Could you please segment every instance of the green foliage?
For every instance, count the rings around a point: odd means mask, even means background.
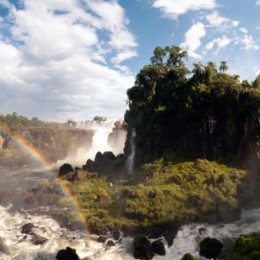
[[[162,161],[147,164],[142,167],[141,176],[139,179],[142,183],[136,186],[123,187],[121,198],[124,204],[124,212],[129,218],[140,219],[146,222],[153,223],[167,221],[191,221],[195,220],[208,221],[211,216],[216,215],[219,220],[226,221],[231,218],[233,214],[239,206],[237,190],[247,173],[246,171],[236,169],[205,160],[198,160],[191,162],[164,165]]]
[[[251,85],[245,81],[240,83],[238,75],[230,75],[226,72],[228,67],[226,61],[222,61],[218,71],[215,64],[211,61],[206,64],[196,63],[190,77],[184,62],[187,56],[187,52],[182,51],[178,46],[170,47],[156,47],[150,64],[143,67],[136,77],[135,85],[127,91],[129,108],[125,114],[125,121],[128,125],[129,134],[133,127],[136,131],[135,141],[136,153],[136,166],[141,165],[146,162],[156,160],[167,155],[169,151],[174,154],[187,160],[199,158],[238,163],[244,161],[248,158],[257,157],[257,147],[259,123],[258,118],[258,110],[260,106],[260,100],[259,75]],[[128,154],[130,144],[129,137],[130,133],[125,150]],[[256,153],[252,154],[253,149]]]
[[[227,260],[256,260],[260,259],[260,234],[252,234],[248,235],[241,235],[237,240],[233,249],[233,252],[227,258]]]

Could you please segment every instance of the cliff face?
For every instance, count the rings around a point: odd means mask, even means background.
[[[18,136],[22,139],[27,143],[31,144],[35,149],[39,151],[51,162],[55,162],[58,160],[64,159],[68,154],[74,154],[79,147],[84,147],[86,150],[91,148],[93,135],[93,131],[89,130],[76,129],[56,128],[52,127],[48,128],[44,127],[32,127],[30,128],[24,128],[21,130],[15,132],[13,136]],[[5,150],[13,151],[15,150],[19,150],[14,139],[10,139],[8,142]],[[4,155],[1,155],[2,159],[3,159]],[[15,164],[15,158],[14,161]]]

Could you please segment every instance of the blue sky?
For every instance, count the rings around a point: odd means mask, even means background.
[[[154,48],[160,46],[178,45],[190,54],[186,65],[192,70],[192,64],[200,61],[205,64],[209,61],[214,61],[218,67],[221,60],[227,60],[230,74],[239,74],[241,79],[254,80],[260,70],[260,0],[195,0],[74,0],[0,0],[0,91],[0,113],[6,114],[14,112],[29,117],[37,117],[43,120],[51,120],[64,121],[68,119],[83,120],[91,119],[96,115],[104,116],[113,119],[122,118],[126,109],[126,90],[133,85],[136,74],[144,65],[148,64]]]

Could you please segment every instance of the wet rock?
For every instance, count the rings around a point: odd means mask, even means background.
[[[33,236],[31,240],[32,244],[36,245],[40,245],[44,244],[47,240],[48,239],[39,236],[35,234],[33,234]]]
[[[223,243],[218,240],[219,239],[207,237],[201,241],[199,245],[200,249],[199,253],[200,255],[205,257],[209,259],[215,259],[218,257],[222,250],[224,246]]]
[[[172,233],[170,231],[166,231],[161,235],[166,239],[168,246],[168,247],[172,246],[174,238]]]
[[[112,240],[108,239],[110,240],[107,240],[106,245],[106,250],[110,248],[111,247],[115,246],[115,244]]]
[[[22,231],[20,232],[27,234],[31,234],[32,233],[32,229],[35,227],[32,223],[28,223],[22,226]]]
[[[105,243],[108,238],[109,237],[105,236],[102,235],[98,237],[97,242],[104,243]]]
[[[68,174],[69,173],[74,171],[71,165],[71,164],[66,163],[62,165],[59,169],[58,177],[64,176]]]
[[[9,250],[4,241],[3,238],[0,237],[0,252],[5,253],[3,254],[9,255],[10,254]]]
[[[152,243],[151,245],[153,252],[159,255],[165,255],[166,253],[164,245],[161,239],[159,239],[153,242]]]
[[[202,235],[208,230],[204,227],[200,227],[202,228],[199,228],[199,234]]]
[[[65,248],[67,249],[63,249],[59,250],[56,256],[56,259],[59,260],[80,260],[79,256],[77,254],[75,249],[68,247]]]
[[[119,230],[114,230],[112,234],[114,239],[116,240],[120,240],[119,239],[121,235]]]
[[[143,236],[138,236],[140,237],[135,237],[133,241],[133,254],[136,259],[152,259],[154,255],[150,242],[147,238]]]

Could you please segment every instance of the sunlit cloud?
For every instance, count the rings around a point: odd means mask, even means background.
[[[239,22],[238,21],[230,20],[229,18],[223,17],[216,11],[215,11],[210,14],[206,16],[206,18],[210,25],[211,25],[218,28],[219,30],[224,31],[225,31],[233,27],[237,27],[239,24]]]
[[[201,38],[205,36],[206,34],[205,26],[201,23],[199,22],[195,24],[191,26],[191,27],[185,34],[185,41],[180,45],[181,47],[182,48],[188,51],[189,55],[195,58],[201,58],[201,55],[197,54],[196,51],[200,46],[201,44]]]
[[[55,0],[47,0],[39,2],[34,0],[24,0],[22,8],[17,9],[7,1],[0,0],[0,4],[9,9],[9,15],[2,19],[2,23],[8,31],[11,37],[1,34],[0,49],[0,63],[1,67],[0,82],[2,91],[0,99],[1,103],[0,108],[3,113],[8,112],[12,109],[21,114],[32,116],[38,114],[46,120],[54,119],[61,120],[71,117],[78,119],[83,118],[88,119],[95,116],[97,112],[104,113],[104,116],[115,118],[122,117],[125,110],[126,89],[132,86],[134,78],[126,67],[120,63],[137,55],[136,51],[137,43],[134,36],[127,28],[129,22],[122,8],[117,1],[85,1],[84,5],[78,0],[65,1]]]
[[[163,14],[164,15],[169,18],[176,19],[179,17],[177,16],[184,14],[189,11],[196,11],[206,9],[214,9],[217,5],[215,0],[200,0],[194,1],[184,0],[180,1],[164,0],[154,0],[153,3],[153,7],[156,8],[160,9]]]

